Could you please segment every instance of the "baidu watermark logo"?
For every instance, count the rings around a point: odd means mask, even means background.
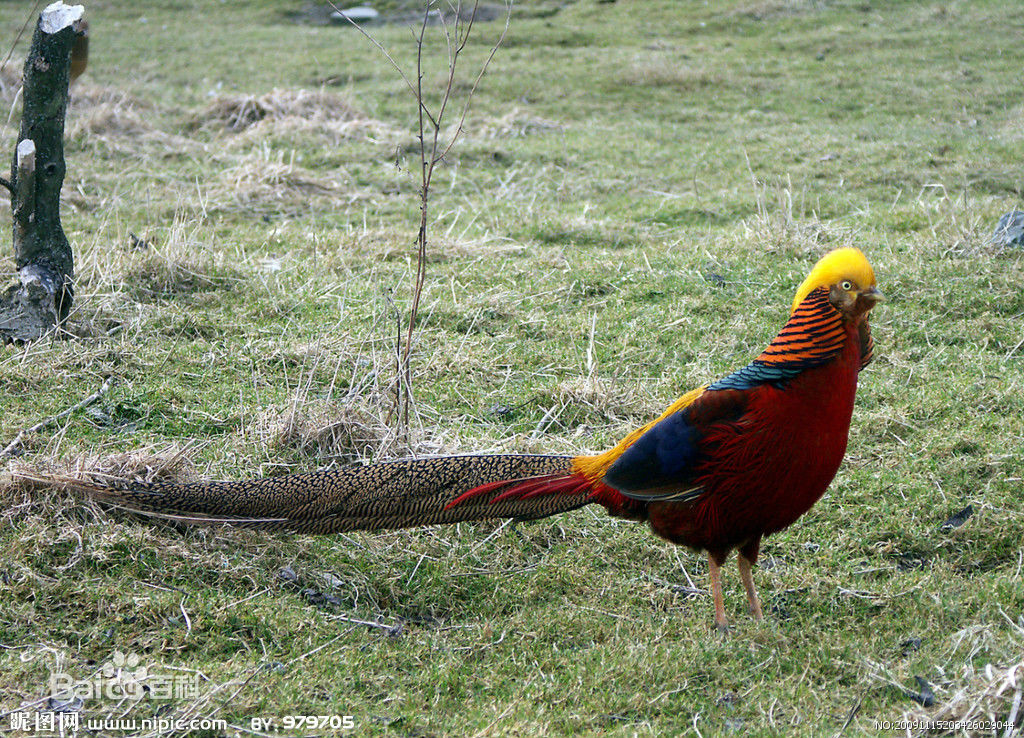
[[[142,664],[138,654],[115,651],[109,661],[105,662],[97,673],[88,679],[77,679],[71,675],[61,672],[51,672],[48,685],[52,694],[66,698],[122,700],[126,699],[138,701],[147,697],[153,700],[185,699],[199,697],[199,674],[159,673]]]

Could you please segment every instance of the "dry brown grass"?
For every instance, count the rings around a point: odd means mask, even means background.
[[[232,142],[237,147],[257,145],[261,142],[304,139],[309,143],[327,147],[336,146],[347,140],[363,141],[393,149],[397,147],[404,148],[412,144],[413,140],[412,134],[382,121],[364,117],[355,117],[348,119],[328,118],[320,116],[310,118],[295,116],[265,119],[239,132]]]
[[[410,132],[402,130],[389,123],[366,116],[344,98],[324,90],[278,89],[260,96],[239,94],[219,97],[191,118],[188,127],[191,131],[226,132],[232,135],[231,147],[248,150],[275,141],[293,141],[321,147],[337,146],[348,140],[357,140],[394,149],[409,146],[413,140]]]
[[[29,540],[43,541],[49,539],[57,539],[86,520],[94,521],[102,515],[95,503],[81,499],[63,490],[36,480],[63,477],[84,478],[103,483],[160,481],[183,482],[195,479],[197,474],[192,458],[195,448],[178,444],[168,444],[158,448],[148,447],[110,454],[86,454],[34,455],[31,465],[17,460],[11,461],[0,472],[0,505],[3,509],[0,526],[31,523],[30,527],[37,535],[26,534],[20,539],[27,546]]]
[[[857,245],[857,232],[834,221],[823,221],[810,211],[804,200],[804,194],[796,189],[789,180],[780,180],[773,183],[764,182],[752,177],[757,212],[755,216],[742,220],[741,238],[751,244],[757,244],[768,252],[778,251],[810,256],[821,253],[827,249]]]
[[[196,130],[225,130],[231,132],[240,132],[264,121],[277,121],[296,118],[308,121],[318,120],[351,121],[365,117],[359,113],[346,101],[340,97],[324,90],[312,91],[303,89],[291,90],[276,89],[263,95],[239,94],[218,96],[202,111],[191,118],[190,127]]]
[[[324,91],[276,90],[261,96],[237,95],[220,97],[192,117],[188,130],[196,134],[205,131],[234,133],[229,144],[212,153],[197,140],[168,128],[166,111],[159,111],[145,101],[116,88],[86,82],[75,88],[68,118],[69,141],[85,149],[109,151],[133,160],[126,176],[135,180],[161,168],[163,159],[184,154],[201,157],[216,164],[217,174],[194,188],[184,188],[181,195],[193,209],[297,215],[312,208],[341,208],[369,194],[346,187],[347,173],[341,168],[324,175],[300,166],[295,149],[310,143],[330,147],[352,138],[392,146],[409,136],[392,126],[360,114],[343,98]],[[80,209],[91,210],[104,205],[75,182],[75,173],[69,173],[68,203]],[[291,142],[286,150],[281,144]]]
[[[938,670],[940,676],[934,688],[938,704],[932,708],[919,707],[905,711],[903,718],[928,726],[920,735],[947,736],[995,735],[1006,738],[1019,733],[1024,711],[1024,660],[1019,651],[1002,660],[990,652],[994,644],[992,631],[984,628],[968,628],[952,635],[953,642],[959,644],[960,654]],[[1018,615],[1014,618],[1000,611],[1009,630],[1024,649],[1024,616]],[[997,659],[978,666],[979,655],[986,652]],[[980,726],[987,724],[993,727],[984,731]]]
[[[130,234],[126,234],[121,248],[103,248],[103,244],[92,244],[92,248],[82,250],[77,264],[77,279],[80,284],[88,287],[99,304],[113,295],[127,294],[131,300],[143,303],[162,298],[185,297],[199,292],[228,289],[245,279],[235,266],[237,254],[223,248],[211,248],[206,240],[210,236],[190,220],[187,213],[178,211],[170,225],[154,234],[147,233],[133,247]],[[111,306],[116,308],[124,298],[115,298]]]
[[[199,145],[190,139],[161,129],[154,121],[160,113],[145,101],[118,88],[85,81],[73,87],[67,117],[67,138],[77,144],[94,148],[101,146],[123,153],[137,155],[141,146],[148,148],[158,148],[157,154],[174,154],[196,149]]]
[[[1002,735],[1008,737],[1014,733],[1011,724],[1019,726],[1024,713],[1021,702],[1024,695],[1024,659],[1009,666],[988,664],[980,671],[966,665],[960,679],[963,685],[949,696],[939,710],[933,713],[917,712],[913,717],[935,721],[952,721],[965,727],[959,730],[929,730],[928,735],[971,735],[977,732],[967,727],[973,724],[989,724],[1002,727]],[[1000,735],[998,727],[995,732]]]
[[[334,461],[348,463],[375,457],[382,447],[391,445],[394,439],[394,431],[386,423],[382,413],[361,400],[347,403],[321,399],[301,401],[296,402],[285,409],[268,409],[255,420],[255,434],[269,441],[269,446],[290,448],[324,463]]]
[[[928,224],[930,239],[937,249],[949,255],[975,258],[996,252],[999,248],[988,242],[993,226],[990,204],[979,208],[979,203],[971,202],[965,192],[948,189],[942,184],[924,186],[913,201],[917,212],[921,213]]]
[[[344,170],[340,170],[327,175],[318,174],[297,164],[294,151],[288,154],[265,147],[256,152],[244,155],[235,163],[224,168],[206,190],[208,207],[229,211],[243,211],[251,213],[270,212],[285,214],[307,213],[311,208],[343,207],[369,195],[363,191],[346,187]]]
[[[636,397],[610,380],[591,375],[571,378],[558,383],[556,390],[557,396],[567,404],[577,409],[582,408],[612,418],[622,419],[636,414]]]
[[[192,459],[196,449],[182,444],[168,444],[157,447],[151,446],[113,454],[65,456],[42,459],[43,467],[38,461],[30,468],[14,462],[8,471],[12,476],[8,481],[16,490],[31,487],[29,471],[50,476],[63,476],[86,477],[109,481],[155,482],[180,482],[191,481],[197,477],[197,469]]]

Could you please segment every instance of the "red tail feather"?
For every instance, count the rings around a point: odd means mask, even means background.
[[[445,510],[453,508],[468,502],[481,500],[497,492],[487,503],[494,504],[516,499],[523,500],[546,496],[562,494],[575,495],[587,492],[592,483],[580,474],[559,474],[531,478],[504,480],[483,485],[469,490],[447,504]]]

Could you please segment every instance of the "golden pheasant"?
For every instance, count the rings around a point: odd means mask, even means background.
[[[524,455],[466,455],[403,460],[320,472],[234,482],[154,483],[108,487],[73,479],[61,481],[94,497],[135,511],[197,523],[220,523],[321,534],[353,530],[377,530],[496,518],[536,519],[597,503],[614,516],[647,521],[656,534],[670,541],[707,552],[717,627],[727,627],[719,571],[734,548],[752,616],[763,618],[751,571],[762,537],[790,526],[824,494],[845,454],[859,372],[873,357],[868,312],[881,298],[871,266],[859,249],[842,248],[823,256],[797,290],[789,319],[769,346],[748,365],[673,402],[661,416],[630,434],[607,452],[590,456]]]

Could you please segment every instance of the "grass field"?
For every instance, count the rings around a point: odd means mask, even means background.
[[[396,321],[408,313],[418,219],[414,103],[396,71],[354,30],[293,22],[299,0],[96,1],[87,3],[92,55],[68,114],[63,223],[77,254],[77,300],[67,339],[0,347],[0,446],[115,380],[102,399],[33,434],[0,473],[0,733],[8,733],[16,712],[52,711],[50,675],[91,681],[118,652],[186,690],[137,700],[92,696],[70,704],[86,718],[216,718],[229,726],[194,730],[195,735],[559,736],[1009,734],[982,721],[1024,717],[1024,252],[986,243],[1000,214],[1023,205],[1024,109],[1020,96],[1024,24],[1012,3],[770,0],[522,2],[476,95],[461,138],[435,179],[426,285],[415,335],[413,419],[407,439],[389,425]],[[58,490],[29,490],[16,473],[84,470],[173,479],[257,477],[419,453],[484,451],[577,453],[601,451],[687,390],[749,362],[783,324],[795,288],[819,254],[838,245],[859,245],[871,259],[887,300],[874,312],[875,362],[862,376],[846,463],[823,500],[792,528],[767,540],[756,575],[769,618],[761,625],[745,617],[743,590],[731,565],[725,583],[732,633],[713,633],[705,558],[655,539],[645,528],[586,509],[548,520],[316,538],[230,530],[180,529],[108,511]],[[476,28],[455,93],[463,96],[503,25],[492,21]],[[408,25],[374,27],[372,32],[411,75],[416,51]],[[426,42],[428,96],[435,102],[445,74],[444,45],[435,34]],[[287,715],[352,715],[354,729],[284,725]],[[0,3],[5,49],[24,21],[27,3]],[[28,43],[22,37],[4,74],[6,107]],[[898,730],[879,721],[981,720]],[[0,248],[0,283],[15,278],[10,246]],[[3,150],[14,151],[17,116],[3,128]],[[90,736],[158,735],[106,727]],[[969,505],[973,513],[958,527],[943,524]],[[251,717],[275,718],[274,730],[254,729]]]

